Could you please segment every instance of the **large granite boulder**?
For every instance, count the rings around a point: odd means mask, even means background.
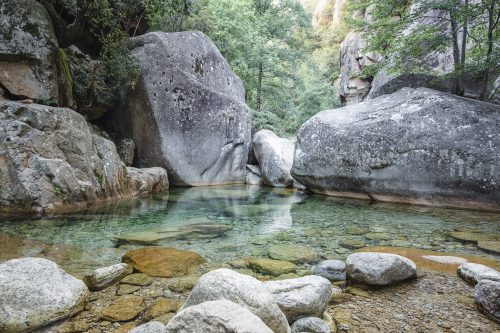
[[[127,105],[117,111],[110,121],[117,126],[116,131],[123,137],[132,138],[136,144],[137,154],[134,162],[141,167],[161,166],[167,169],[172,184],[182,186],[212,185],[216,184],[241,183],[245,181],[246,172],[245,168],[249,150],[251,123],[250,109],[245,104],[245,94],[242,82],[231,70],[227,62],[210,39],[200,32],[189,32],[172,33],[154,32],[132,39],[132,55],[137,59],[140,69],[140,80],[135,89],[129,92],[126,99]]]
[[[289,322],[292,323],[298,319],[304,317],[321,317],[325,311],[332,294],[332,285],[328,280],[322,277],[314,275],[305,276],[305,277],[290,279],[264,282],[264,286],[273,296],[279,307],[285,314]]]
[[[482,280],[476,285],[474,293],[475,300],[480,310],[493,320],[498,323],[500,323],[500,281]]]
[[[294,322],[291,327],[291,333],[331,333],[332,331],[330,327],[326,322],[321,319],[317,317],[304,317]]]
[[[475,285],[483,280],[488,280],[500,282],[500,272],[494,269],[481,264],[466,262],[459,266],[457,270],[457,274],[463,279],[469,283]]]
[[[273,297],[266,289],[262,282],[250,276],[241,274],[228,269],[219,269],[203,275],[193,289],[191,293],[183,306],[183,309],[209,301],[225,300],[233,302],[249,310],[262,320],[274,333],[289,333],[290,329],[285,316],[278,306]]]
[[[218,300],[214,301],[209,301],[189,307],[180,312],[170,321],[166,327],[166,333],[214,333],[221,332],[244,333],[272,333],[273,331],[258,317],[246,308],[230,301],[224,300]]]
[[[59,99],[58,84],[58,44],[49,15],[43,5],[34,0],[2,0],[0,4],[0,84],[11,94],[22,98],[39,99]]]
[[[70,209],[83,208],[89,203],[113,198],[126,197],[169,189],[166,171],[160,168],[154,168],[146,170],[128,169],[121,161],[112,142],[97,134],[85,120],[83,116],[69,109],[52,107],[34,104],[24,104],[16,102],[0,101],[0,210],[27,212],[42,214],[60,212]]]
[[[0,331],[6,333],[22,332],[29,331],[59,320],[69,317],[82,309],[89,292],[83,281],[77,279],[66,273],[56,264],[48,260],[39,258],[23,258],[10,260],[0,265]]]
[[[497,167],[500,163],[500,107],[492,104],[475,101],[424,88],[415,89],[405,88],[396,93],[345,108],[320,112],[305,123],[299,131],[292,172],[293,177],[314,192],[330,195],[364,198],[379,201],[405,202],[432,205],[498,209],[500,200],[500,171]]]
[[[288,187],[293,186],[293,179],[290,172],[293,162],[293,157],[295,146],[291,140],[284,138],[279,138],[276,134],[269,130],[263,129],[254,134],[252,142],[255,155],[259,163],[262,176],[263,183],[270,186],[281,187]]]
[[[378,285],[380,286],[394,284],[401,281],[416,277],[416,266],[414,262],[400,255],[381,253],[368,253],[361,252],[349,255],[346,261],[347,271],[348,277],[353,281],[371,285]]]

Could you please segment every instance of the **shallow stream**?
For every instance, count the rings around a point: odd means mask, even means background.
[[[247,256],[266,256],[269,246],[279,244],[305,245],[316,250],[325,258],[344,258],[358,248],[366,246],[383,246],[415,248],[487,257],[496,261],[500,259],[498,254],[482,250],[473,242],[464,242],[450,236],[452,231],[463,231],[495,238],[500,232],[500,214],[470,211],[374,203],[349,199],[340,199],[299,192],[289,189],[275,189],[239,186],[180,189],[172,189],[168,194],[156,195],[108,205],[62,217],[34,220],[14,218],[0,218],[0,233],[3,250],[0,259],[18,256],[38,255],[42,254],[55,259],[67,269],[73,272],[82,272],[91,268],[119,262],[121,255],[127,250],[145,245],[159,245],[194,250],[211,262],[220,263]],[[121,237],[126,240],[117,241]]]

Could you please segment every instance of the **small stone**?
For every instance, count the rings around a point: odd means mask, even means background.
[[[150,308],[146,311],[145,316],[145,320],[151,320],[158,317],[171,312],[175,312],[179,309],[181,305],[179,301],[171,299],[161,298],[157,298],[153,303]]]
[[[295,272],[297,270],[297,266],[291,262],[264,258],[253,258],[249,260],[248,265],[251,269],[266,275],[277,276],[284,274],[291,273]]]
[[[345,291],[350,294],[357,296],[366,297],[364,298],[369,298],[370,296],[369,292],[363,289],[351,286],[348,286]]]
[[[333,282],[338,281],[342,281],[346,280],[346,265],[343,261],[337,260],[326,260],[321,262],[313,268],[314,274],[324,277]]]
[[[85,276],[83,280],[90,290],[94,291],[103,289],[112,285],[116,283],[128,275],[132,273],[133,269],[130,265],[122,263],[102,268],[94,270],[91,274]]]
[[[154,318],[154,320],[159,322],[165,325],[175,316],[175,314],[174,312],[171,312],[164,314],[158,317]]]
[[[345,228],[345,233],[351,235],[363,235],[369,232],[369,229],[364,227],[360,227],[355,225],[350,225]]]
[[[133,293],[137,291],[142,288],[139,286],[130,285],[122,284],[124,285],[120,285],[117,290],[117,295],[121,296]]]
[[[178,278],[170,283],[168,286],[169,290],[174,291],[172,292],[183,293],[192,290],[201,276],[200,274],[194,274],[187,276]]]
[[[500,272],[497,271],[491,268],[481,264],[471,263],[465,263],[460,265],[457,270],[457,274],[463,279],[474,286],[482,280],[489,280],[496,281],[500,282]]]
[[[331,329],[329,325],[325,322],[319,318],[315,317],[304,317],[306,318],[301,318],[294,322],[291,327],[291,333],[301,333],[305,332],[312,333],[331,333]]]
[[[136,273],[129,275],[122,279],[120,283],[138,286],[146,286],[150,285],[153,281],[153,279],[145,274],[141,273]]]
[[[342,246],[346,248],[353,249],[355,249],[362,248],[366,246],[366,244],[364,241],[355,239],[346,239],[348,240],[344,240],[339,243]]]
[[[61,327],[58,331],[58,333],[76,333],[85,332],[89,330],[90,329],[90,325],[88,323],[80,321],[73,321],[75,322],[71,322],[67,323]]]
[[[390,240],[393,238],[390,234],[382,232],[370,232],[365,235],[366,238],[370,240]]]
[[[116,300],[109,306],[103,309],[101,313],[101,318],[111,321],[128,321],[133,319],[141,313],[143,309],[143,298],[138,296],[129,295],[121,296]]]

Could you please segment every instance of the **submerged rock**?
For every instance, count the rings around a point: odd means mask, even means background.
[[[183,186],[212,185],[216,184],[243,183],[246,175],[245,168],[249,150],[251,121],[250,110],[245,104],[244,89],[242,82],[231,70],[227,62],[210,39],[202,33],[190,31],[173,33],[153,32],[131,39],[132,55],[137,61],[140,68],[140,80],[136,87],[128,92],[127,105],[117,109],[116,113],[110,117],[110,122],[116,126],[116,132],[123,137],[132,138],[136,144],[137,152],[135,163],[141,167],[161,166],[167,169],[172,184]]]
[[[200,255],[192,251],[179,250],[174,248],[160,247],[149,247],[133,250],[128,252],[123,256],[122,261],[133,266],[135,270],[139,271],[148,275],[152,276],[169,278],[170,277],[184,276],[189,274],[202,264],[206,262]]]
[[[390,95],[385,95],[369,101],[340,109],[323,111],[308,120],[299,130],[292,175],[309,189],[322,194],[363,198],[379,201],[390,201],[467,208],[498,209],[500,174],[493,166],[500,165],[500,138],[497,129],[500,125],[500,108],[495,105],[463,98],[424,88],[414,89],[406,88]]]
[[[166,332],[171,333],[203,333],[214,332],[251,333],[273,333],[273,331],[257,316],[246,308],[227,300],[218,300],[214,301],[209,301],[189,307],[178,313],[168,324],[166,328]]]
[[[156,245],[161,241],[170,239],[177,240],[211,239],[222,236],[226,232],[232,230],[232,226],[208,222],[206,223],[189,224],[177,228],[163,229],[139,232],[117,236],[115,238],[118,244],[133,244]]]
[[[321,276],[333,282],[338,281],[346,281],[346,265],[343,261],[337,260],[326,260],[319,263],[318,265],[314,266],[313,270],[314,274]]]
[[[90,290],[100,290],[112,285],[120,280],[126,276],[132,273],[133,269],[131,265],[121,263],[106,267],[95,270],[90,274],[85,276],[83,280]]]
[[[464,263],[459,266],[457,270],[457,274],[463,279],[469,283],[475,285],[483,280],[489,280],[496,281],[500,282],[500,272],[496,271],[496,270],[489,267],[481,264],[471,263]]]
[[[188,309],[193,306],[209,301],[224,300],[230,301],[236,303],[249,310],[262,320],[274,333],[286,333],[290,331],[286,318],[276,303],[272,295],[264,287],[263,283],[250,276],[241,274],[228,269],[218,269],[202,276],[194,288],[183,306],[183,309]]]
[[[264,282],[264,286],[273,296],[279,307],[285,314],[289,322],[292,323],[296,320],[302,317],[306,317],[310,316],[321,317],[325,311],[331,297],[332,291],[331,283],[326,279],[319,276],[311,275],[300,278]]]
[[[299,319],[292,324],[291,329],[291,333],[331,333],[331,328],[326,322],[319,318],[315,317],[306,317]]]
[[[316,262],[320,260],[320,256],[318,252],[313,249],[309,247],[299,245],[289,244],[278,244],[270,247],[268,251],[269,255],[272,259],[288,261],[295,263],[307,263]]]
[[[248,266],[252,269],[260,273],[268,275],[277,276],[284,274],[291,273],[295,272],[297,270],[297,266],[290,262],[286,261],[269,259],[265,258],[253,258],[248,261]]]
[[[270,130],[263,129],[255,133],[252,141],[253,145],[253,149],[261,170],[263,183],[270,186],[281,187],[289,187],[293,186],[293,179],[290,173],[293,162],[293,157],[295,146],[292,141],[284,138],[280,138]]]
[[[495,322],[500,323],[500,281],[481,280],[475,287],[474,295],[476,303],[482,312],[495,321]]]
[[[77,279],[66,273],[56,264],[48,260],[39,258],[23,258],[10,260],[0,265],[0,331],[7,333],[23,332],[32,330],[56,321],[67,318],[82,310],[89,292],[83,281]]]
[[[349,255],[346,262],[347,268],[347,274],[349,278],[357,282],[373,285],[390,285],[416,276],[417,272],[415,263],[412,261],[402,256],[393,254],[381,253],[376,253],[362,252]]]
[[[478,244],[478,248],[487,252],[491,252],[496,254],[500,254],[500,240],[491,240],[489,241],[479,241]]]
[[[16,211],[26,213],[30,212],[39,214],[61,212],[73,209],[85,208],[89,203],[159,191],[168,190],[168,179],[165,169],[157,168],[144,170],[125,167],[118,155],[114,144],[96,133],[81,115],[67,108],[57,108],[34,104],[24,104],[16,102],[0,101],[0,157],[0,184],[0,210]]]

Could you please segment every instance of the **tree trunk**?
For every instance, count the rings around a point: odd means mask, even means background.
[[[483,82],[481,91],[480,100],[487,101],[488,99],[488,85],[490,78],[490,70],[491,56],[493,49],[493,38],[494,22],[494,18],[495,1],[492,1],[490,6],[488,9],[488,47],[486,57],[486,62],[485,60],[486,67],[483,76]]]
[[[454,67],[455,71],[457,74],[452,91],[455,94],[459,95],[463,95],[463,88],[461,68],[461,63],[460,50],[458,42],[458,25],[456,16],[453,9],[450,13],[450,17],[452,40],[453,49]]]
[[[257,111],[260,112],[261,110],[261,104],[262,86],[263,69],[263,65],[261,61],[259,64],[259,67],[258,82],[257,93]]]

